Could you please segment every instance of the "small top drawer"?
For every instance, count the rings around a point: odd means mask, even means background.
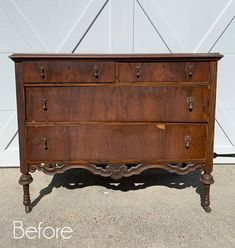
[[[137,81],[144,82],[175,82],[179,81],[184,82],[189,81],[196,82],[204,82],[208,81],[209,73],[209,62],[158,62],[154,63],[150,62],[136,63],[128,63],[124,62],[119,64],[119,81],[126,82],[139,82]]]
[[[102,83],[111,82],[115,82],[115,62],[87,62],[77,61],[75,62],[24,62],[23,71],[24,69],[24,82],[34,83],[41,82],[59,82],[57,83],[66,82],[95,83],[104,82]]]

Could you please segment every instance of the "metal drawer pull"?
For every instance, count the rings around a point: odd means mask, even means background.
[[[139,65],[137,66],[136,67],[136,78],[140,78],[141,68],[141,66]]]
[[[191,141],[192,141],[191,137],[188,135],[186,135],[184,139],[185,143],[185,148],[188,149],[189,149]]]
[[[40,72],[41,78],[43,78],[44,80],[45,76],[45,67],[43,66],[40,67]]]
[[[194,76],[193,75],[192,71],[193,67],[192,65],[189,65],[188,68],[189,71],[188,76],[190,77]]]
[[[48,107],[47,109],[47,103],[48,99],[45,97],[42,98],[43,106],[43,110],[46,111],[47,111]]]
[[[94,69],[94,74],[95,78],[98,78],[100,73],[99,68],[95,66]]]
[[[188,106],[188,110],[191,112],[193,109],[193,97],[191,96],[192,97],[188,97],[187,100]]]
[[[48,150],[48,145],[47,138],[43,138],[43,146],[44,150]]]

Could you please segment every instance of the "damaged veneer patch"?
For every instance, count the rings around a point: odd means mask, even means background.
[[[165,130],[166,126],[165,128],[165,124],[157,124],[157,128]]]

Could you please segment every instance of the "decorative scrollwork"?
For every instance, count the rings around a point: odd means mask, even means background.
[[[61,162],[54,162],[52,163],[43,163],[35,164],[31,165],[29,169],[31,173],[32,172],[33,172],[37,171],[35,170],[42,171],[46,174],[54,174],[59,173],[58,171],[64,168],[68,164],[65,164]]]
[[[124,164],[108,164],[104,167],[99,165],[91,164],[71,164],[67,163],[67,164],[60,162],[55,162],[51,163],[45,163],[33,164],[29,166],[30,172],[34,172],[37,170],[42,171],[46,174],[53,174],[62,173],[67,170],[74,168],[80,168],[85,169],[91,172],[96,175],[99,175],[105,177],[110,177],[115,180],[121,179],[121,178],[139,174],[148,169],[158,168],[163,169],[169,172],[173,172],[178,174],[183,175],[202,167],[203,163],[194,162],[185,164],[179,163],[175,164],[165,163],[153,164],[155,163],[143,164],[139,164],[131,166]]]
[[[93,164],[90,164],[92,172],[95,174],[100,175],[105,177],[109,177],[109,176],[114,179],[117,180],[123,177],[128,177],[133,175],[137,175],[148,169],[156,168],[163,169],[167,171],[176,173],[182,175],[183,175],[202,167],[202,165],[198,163],[194,163],[188,164],[184,166],[181,164],[174,165],[165,163],[166,164],[139,164],[135,166],[128,168],[127,165],[123,164],[119,165],[112,164],[108,164],[105,168],[99,167]]]
[[[110,177],[115,180],[121,179],[122,177],[126,177],[131,176],[134,170],[138,168],[141,164],[138,165],[134,167],[128,168],[126,164],[107,164],[107,166],[105,168],[101,167],[99,167],[93,164],[90,164],[88,165],[90,169],[88,169],[94,173],[94,174],[99,175],[105,177]]]

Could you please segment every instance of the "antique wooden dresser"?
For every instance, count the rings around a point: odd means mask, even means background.
[[[72,168],[84,168],[97,175],[118,179],[138,174],[150,168],[159,168],[182,175],[200,168],[203,172],[201,178],[204,188],[203,208],[210,213],[209,189],[214,180],[211,174],[213,167],[213,148],[215,112],[217,61],[223,56],[217,53],[212,54],[167,54],[111,55],[26,54],[13,54],[10,58],[15,61],[20,151],[20,169],[22,174],[19,183],[23,186],[24,194],[23,201],[27,213],[30,211],[30,202],[29,185],[33,180],[30,173],[39,170],[49,174],[61,173]]]

